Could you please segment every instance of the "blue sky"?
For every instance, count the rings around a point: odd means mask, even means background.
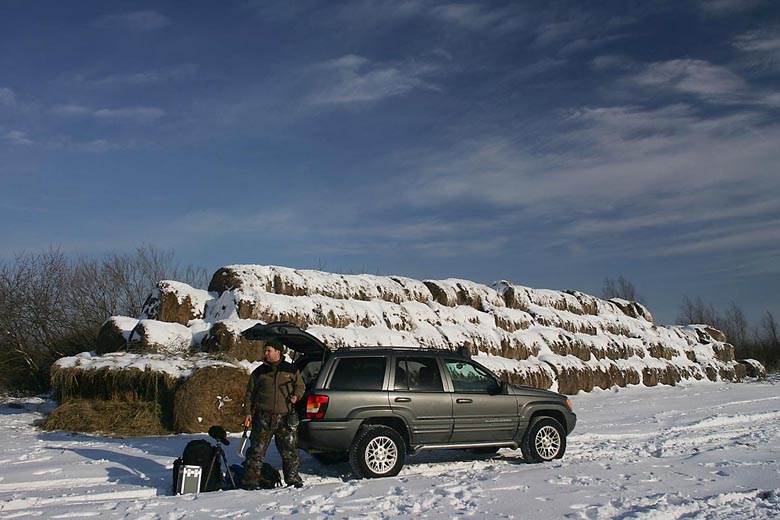
[[[0,4],[0,259],[53,246],[76,256],[131,251],[142,243],[173,249],[180,261],[213,269],[232,263],[271,264],[352,273],[398,274],[415,278],[463,278],[489,284],[501,279],[537,288],[574,289],[598,295],[606,276],[631,279],[659,323],[673,323],[683,296],[700,297],[722,310],[734,300],[754,323],[767,309],[780,316],[780,6],[771,0],[468,2],[401,0],[352,2],[290,1],[159,2],[3,0]]]

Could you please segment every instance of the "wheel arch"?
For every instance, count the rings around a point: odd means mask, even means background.
[[[380,425],[389,427],[397,431],[403,440],[408,452],[410,449],[410,435],[405,422],[401,418],[385,416],[380,416],[378,417],[372,417],[364,420],[361,426],[365,426]]]

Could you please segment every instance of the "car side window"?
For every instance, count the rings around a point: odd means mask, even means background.
[[[384,357],[346,357],[338,360],[330,383],[329,388],[333,390],[381,390],[383,385],[385,372],[386,360]]]
[[[443,392],[442,379],[435,358],[429,357],[405,357],[397,359],[395,370],[395,382],[394,389],[397,390],[427,392]]]
[[[496,381],[490,374],[476,366],[463,360],[447,359],[445,362],[446,369],[451,379],[455,392],[472,393],[495,393],[496,385]]]

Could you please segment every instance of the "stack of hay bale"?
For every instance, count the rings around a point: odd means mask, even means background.
[[[204,431],[215,422],[237,431],[247,375],[259,360],[263,344],[241,338],[240,332],[259,322],[287,321],[306,329],[332,348],[382,345],[450,349],[466,346],[479,361],[514,383],[555,390],[567,394],[633,384],[675,384],[685,379],[738,380],[747,373],[760,374],[762,367],[752,360],[743,365],[734,360],[734,350],[722,333],[706,325],[656,326],[649,311],[639,303],[616,299],[604,300],[576,291],[564,292],[534,289],[502,281],[490,287],[465,280],[417,280],[395,276],[345,275],[273,266],[237,265],[220,268],[214,275],[206,292],[176,281],[159,281],[139,318],[109,317],[100,332],[96,352],[60,360],[53,369],[53,384],[61,404],[79,398],[154,403],[160,407],[162,427],[172,431]],[[122,388],[137,386],[151,390],[111,393],[115,373],[135,374],[135,384],[124,374]],[[85,388],[105,388],[101,393]]]

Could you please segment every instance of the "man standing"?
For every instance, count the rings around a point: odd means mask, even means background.
[[[291,364],[283,360],[284,345],[278,340],[274,340],[267,343],[264,349],[264,363],[254,370],[248,382],[244,403],[244,412],[247,421],[251,421],[250,446],[247,450],[243,485],[246,489],[256,489],[269,486],[263,480],[261,473],[264,457],[272,437],[275,439],[277,448],[281,456],[285,483],[289,486],[301,487],[303,483],[298,471],[299,463],[297,429],[297,417],[293,406],[304,394],[305,386],[300,374]]]

